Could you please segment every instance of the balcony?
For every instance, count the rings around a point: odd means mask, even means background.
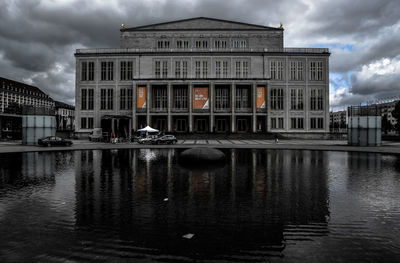
[[[250,113],[252,112],[252,108],[235,108],[235,112],[238,113]]]
[[[151,112],[154,113],[167,113],[167,108],[151,108]]]
[[[171,112],[176,113],[187,113],[188,112],[188,108],[172,108]]]

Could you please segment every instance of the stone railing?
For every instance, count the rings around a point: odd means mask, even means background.
[[[279,49],[259,48],[254,49],[252,48],[238,48],[232,49],[200,48],[190,48],[186,49],[176,48],[163,49],[153,48],[97,48],[95,49],[77,49],[75,54],[94,54],[117,53],[162,53],[175,52],[179,53],[192,52],[226,52],[230,53],[247,52],[253,52],[257,53],[261,52],[280,53],[307,53],[320,54],[329,53],[329,48],[284,48]]]

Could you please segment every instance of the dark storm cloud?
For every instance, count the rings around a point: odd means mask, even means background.
[[[306,46],[321,45],[334,43],[349,44],[354,48],[351,50],[332,48],[331,71],[343,73],[360,71],[361,67],[384,57],[393,58],[399,54],[400,40],[399,25],[400,1],[377,0],[333,1],[267,1],[263,0],[245,1],[217,1],[213,0],[197,1],[182,0],[164,1],[60,1],[20,0],[6,1],[0,9],[0,32],[1,76],[12,78],[19,81],[26,80],[48,92],[54,98],[69,102],[74,101],[75,63],[73,53],[76,48],[119,47],[119,27],[122,22],[130,27],[199,16],[204,16],[272,26],[277,26],[283,21],[285,28],[285,43]],[[353,86],[352,90],[358,94],[383,95],[379,87],[369,86],[363,91],[364,82],[357,76],[352,79]],[[393,84],[393,80],[382,75],[379,81]]]

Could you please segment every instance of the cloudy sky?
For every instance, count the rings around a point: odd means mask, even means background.
[[[207,0],[134,0],[129,1],[71,0],[0,0],[0,76],[38,86],[55,99],[74,104],[75,60],[73,55],[76,48],[119,47],[119,29],[122,22],[129,27],[200,16],[211,17],[277,27],[281,21],[285,29],[285,47],[329,47],[332,54],[330,58],[330,103],[336,110],[351,104],[356,104],[379,98],[391,97],[400,95],[400,0],[304,0],[300,1],[286,0],[277,1],[261,0],[231,0],[227,1]]]

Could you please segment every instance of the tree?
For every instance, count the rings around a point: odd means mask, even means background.
[[[400,101],[398,101],[395,106],[394,110],[392,112],[392,116],[396,119],[397,123],[396,122],[395,128],[400,135]]]
[[[385,134],[387,134],[387,132],[393,129],[393,125],[391,123],[388,119],[388,118],[387,114],[384,114],[382,118],[382,129]]]

